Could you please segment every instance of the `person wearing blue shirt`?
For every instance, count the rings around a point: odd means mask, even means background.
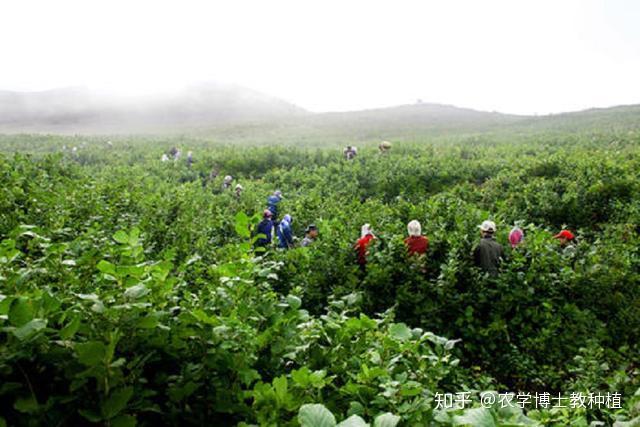
[[[291,215],[287,214],[280,223],[277,228],[276,232],[279,242],[279,247],[284,249],[288,249],[293,247],[293,233],[291,227],[292,219]]]
[[[273,222],[277,224],[278,209],[278,205],[282,198],[282,194],[280,190],[276,190],[272,195],[267,198],[267,208],[272,214],[272,218]]]
[[[273,223],[272,219],[272,214],[270,210],[266,209],[263,213],[263,220],[257,225],[256,230],[256,234],[263,234],[264,236],[257,239],[256,244],[255,242],[256,247],[260,247],[265,248],[270,245],[272,238]]]

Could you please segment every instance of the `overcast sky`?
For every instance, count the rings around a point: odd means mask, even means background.
[[[640,102],[640,0],[446,0],[384,1],[320,0],[194,1],[130,0],[0,0],[0,90],[40,90],[63,86],[81,85],[118,93],[145,93],[176,88],[189,83],[212,80],[235,83],[275,95],[312,111],[347,110],[411,103],[418,100],[513,113],[546,113]]]

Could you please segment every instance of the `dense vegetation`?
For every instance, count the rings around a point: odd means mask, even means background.
[[[16,136],[0,137],[0,288],[0,425],[306,425],[397,425],[529,425],[586,426],[595,421],[622,426],[639,424],[639,417],[640,309],[640,133],[612,131],[604,134],[488,135],[397,142],[389,155],[379,155],[373,144],[361,147],[355,162],[344,161],[337,146],[234,146],[193,139],[124,138],[108,139]],[[477,399],[465,409],[436,410],[436,393],[470,392],[473,397],[486,390],[521,393],[622,392],[622,408],[480,408]],[[295,233],[301,238],[306,224],[317,223],[321,236],[310,248],[254,253],[249,230],[258,220],[268,194],[277,188],[283,190],[282,212],[292,214]],[[471,254],[479,237],[477,225],[488,217],[498,224],[497,239],[507,247],[507,232],[517,220],[525,230],[525,244],[510,250],[498,278],[487,277],[473,265]],[[407,259],[403,240],[408,220],[418,219],[431,242],[425,269]],[[371,251],[366,275],[359,272],[352,247],[363,223],[371,223],[379,238]],[[565,226],[579,235],[576,255],[564,257],[552,235]],[[160,154],[175,144],[195,152],[195,165],[160,161]],[[221,189],[223,175],[231,174],[245,187],[240,199]],[[222,172],[216,179],[208,179],[213,166]]]

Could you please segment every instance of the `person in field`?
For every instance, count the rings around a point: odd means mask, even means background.
[[[361,229],[361,236],[359,240],[354,244],[354,248],[356,252],[357,261],[363,271],[367,262],[367,257],[369,254],[368,247],[371,243],[376,238],[370,225],[371,224],[364,224]]]
[[[492,276],[497,276],[499,271],[499,267],[504,257],[504,251],[502,245],[496,241],[495,236],[496,226],[494,222],[487,220],[480,225],[481,239],[474,251],[474,260],[476,265],[484,271],[488,273]]]
[[[294,238],[292,228],[292,218],[290,214],[285,214],[283,219],[278,225],[276,229],[276,233],[279,243],[279,248],[288,249],[293,248],[294,244]]]
[[[192,151],[188,151],[187,155],[187,159],[186,160],[187,167],[191,168],[192,165],[194,161],[193,158],[193,153]]]
[[[524,241],[524,233],[522,229],[518,226],[517,225],[512,228],[512,229],[509,234],[508,238],[512,248],[516,248],[519,245]]]
[[[302,239],[301,244],[302,247],[307,247],[311,245],[317,239],[319,232],[318,234],[318,229],[316,225],[312,224],[311,224],[306,228],[305,233],[305,237]]]
[[[575,235],[569,230],[563,229],[557,234],[553,237],[559,240],[560,246],[562,249],[563,255],[572,256],[576,253],[575,239]]]
[[[259,237],[255,243],[256,247],[267,248],[271,244],[273,228],[272,213],[266,208],[263,213],[263,217],[262,221],[258,224],[255,230],[255,235],[261,234],[262,236]]]
[[[267,199],[267,209],[271,211],[273,218],[274,223],[278,223],[278,206],[282,199],[283,198],[281,190],[275,190]]]
[[[213,166],[209,174],[209,179],[210,181],[214,181],[217,177],[219,175],[220,171],[218,166]]]
[[[163,153],[161,157],[161,162],[167,162],[169,159],[168,155],[165,153]]]
[[[378,147],[381,154],[387,154],[390,150],[392,145],[391,143],[387,141],[384,141],[380,143]]]
[[[409,256],[424,256],[428,250],[429,242],[428,238],[422,235],[421,230],[421,224],[416,220],[412,220],[407,226],[409,237],[406,238],[404,242],[407,248],[407,252]]]
[[[176,147],[172,147],[169,153],[173,160],[176,161],[181,157],[181,151],[180,149]]]
[[[237,199],[240,199],[243,189],[243,187],[241,184],[237,184],[235,187],[235,195]]]
[[[352,160],[356,157],[357,153],[357,148],[350,145],[348,145],[343,151],[343,155],[346,160]]]
[[[226,190],[230,188],[232,184],[233,178],[231,175],[228,175],[224,177],[222,187],[223,190]]]

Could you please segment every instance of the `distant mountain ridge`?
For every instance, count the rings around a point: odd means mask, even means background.
[[[20,92],[0,91],[0,133],[119,134],[152,133],[190,133],[216,136],[231,140],[278,140],[282,138],[301,141],[321,138],[362,140],[382,138],[410,138],[428,135],[447,135],[451,133],[475,133],[506,129],[521,131],[539,131],[556,130],[573,131],[602,128],[638,128],[640,124],[640,105],[633,105],[541,116],[525,116],[481,111],[449,105],[424,103],[346,112],[311,113],[289,102],[240,86],[217,83],[203,83],[172,92],[155,95],[123,96],[108,96],[83,88],[73,87],[40,92]]]
[[[153,95],[125,96],[108,96],[80,87],[63,88],[39,92],[20,92],[0,91],[0,130],[35,131],[85,132],[94,129],[98,131],[162,131],[176,127],[182,129],[192,127],[216,125],[299,116],[307,113],[304,109],[282,100],[244,87],[214,83],[207,83],[187,87],[181,90]]]

